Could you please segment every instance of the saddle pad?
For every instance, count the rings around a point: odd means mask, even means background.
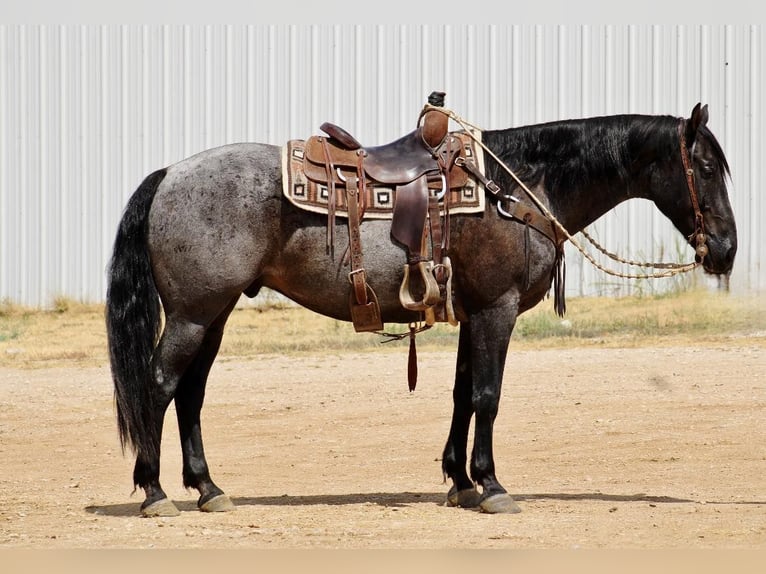
[[[328,213],[328,185],[314,181],[306,176],[304,168],[305,140],[290,140],[282,149],[282,167],[283,193],[290,202],[297,207],[311,212],[324,214]],[[363,200],[365,218],[374,219],[392,219],[396,192],[395,186],[368,183],[366,185],[366,196]],[[483,212],[485,204],[484,187],[470,176],[465,186],[450,190],[449,214],[463,214]],[[454,131],[453,135],[459,137],[463,143],[466,159],[475,163],[484,172],[484,155],[479,145],[467,133]],[[336,185],[336,216],[348,217],[344,188]]]

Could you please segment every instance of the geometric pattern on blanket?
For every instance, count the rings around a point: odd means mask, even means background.
[[[315,213],[328,214],[328,190],[326,184],[314,181],[306,176],[303,166],[305,140],[290,140],[282,149],[282,170],[283,192],[286,198],[296,207]],[[360,198],[360,202],[364,207],[364,218],[375,219],[392,219],[396,191],[394,187],[368,180],[366,186],[366,198]],[[469,176],[465,187],[450,190],[449,214],[463,214],[484,212],[485,203],[484,186]],[[462,132],[452,132],[461,139],[466,158],[475,162],[484,174],[484,155],[479,145],[469,135]],[[336,187],[336,217],[348,217],[346,197],[342,187]]]

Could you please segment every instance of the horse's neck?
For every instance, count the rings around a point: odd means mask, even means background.
[[[634,197],[647,197],[635,182],[625,181],[618,181],[605,174],[593,173],[587,183],[581,183],[569,186],[550,186],[543,180],[539,184],[527,187],[534,198],[529,198],[531,202],[536,203],[540,200],[546,206],[569,233],[573,234],[582,230],[591,224],[623,202]],[[524,198],[527,194],[523,190],[516,194]]]
[[[554,215],[571,234],[576,233],[593,223],[621,203],[633,197],[639,197],[631,193],[632,184],[622,182],[612,182],[606,179],[600,180],[596,179],[585,185],[580,185],[568,190],[561,190],[555,195],[548,190],[552,211]]]
[[[496,144],[503,150],[501,154],[510,169],[518,169],[521,180],[532,184],[534,193],[548,206],[559,221],[572,233],[580,231],[627,199],[637,197],[650,198],[649,181],[644,170],[635,170],[624,157],[630,157],[627,144],[613,141],[616,135],[627,139],[628,130],[622,124],[619,130],[611,120],[598,119],[552,123],[491,133],[486,136],[488,145]],[[667,161],[656,153],[642,159],[642,164]],[[515,187],[502,171],[497,174],[511,188]]]

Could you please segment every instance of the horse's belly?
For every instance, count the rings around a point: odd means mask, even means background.
[[[348,235],[340,220],[333,239],[334,253],[328,250],[326,228],[310,227],[294,232],[284,246],[276,263],[265,271],[263,284],[283,294],[299,304],[321,314],[341,320],[351,321],[350,300],[353,291],[350,277],[351,267],[348,254]],[[399,289],[403,277],[406,258],[405,252],[391,241],[389,233],[390,226],[388,222],[364,222],[361,228],[362,244],[361,266],[367,284],[372,291],[380,306],[382,316],[385,322],[409,322],[417,319],[417,314],[405,310],[399,301]]]

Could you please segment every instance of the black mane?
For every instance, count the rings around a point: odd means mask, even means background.
[[[731,176],[729,165],[722,148],[716,137],[714,135],[705,125],[700,129],[707,140],[708,139],[714,151],[719,164],[720,169],[728,176]]]
[[[546,188],[558,196],[565,195],[569,189],[585,187],[596,175],[601,181],[605,178],[613,185],[626,185],[646,161],[659,157],[673,157],[679,155],[678,126],[680,119],[670,116],[628,115],[609,116],[559,121],[502,130],[490,130],[482,133],[483,141],[503,161],[507,164],[527,186],[535,186],[544,180]],[[492,158],[487,158],[487,172],[505,190],[512,192],[519,186]],[[701,133],[711,142],[723,172],[729,174],[729,167],[721,147],[711,132],[704,126]]]

